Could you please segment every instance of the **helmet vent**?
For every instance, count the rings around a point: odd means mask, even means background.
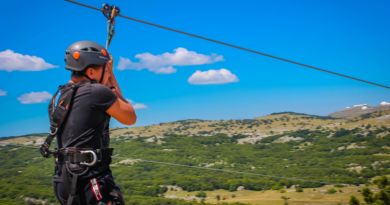
[[[91,50],[97,52],[99,51],[97,48],[91,47],[90,48]]]

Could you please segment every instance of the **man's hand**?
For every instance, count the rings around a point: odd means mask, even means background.
[[[113,59],[111,58],[109,62],[107,62],[105,70],[105,75],[104,79],[102,83],[103,84],[110,88],[115,94],[115,95],[121,99],[125,102],[128,103],[126,99],[123,96],[121,90],[117,81],[114,74],[113,69]]]
[[[110,87],[114,86],[112,84],[112,78],[114,74],[113,73],[113,61],[111,58],[110,61],[107,62],[105,66],[106,66],[105,69],[104,78],[102,82],[102,84],[106,85],[106,86]]]
[[[126,125],[131,125],[135,123],[137,118],[133,107],[123,96],[118,83],[113,72],[113,60],[111,57],[111,60],[106,64],[105,73],[106,77],[104,79],[102,83],[110,88],[115,94],[118,98],[110,108],[106,110],[107,114],[108,114],[116,119],[120,122]]]

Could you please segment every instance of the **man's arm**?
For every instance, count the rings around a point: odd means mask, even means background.
[[[109,76],[106,85],[109,86],[116,95],[118,97],[116,101],[111,106],[111,107],[106,110],[107,114],[108,114],[113,117],[120,122],[126,125],[130,125],[135,124],[137,118],[136,115],[135,111],[133,107],[123,96],[120,88],[118,83],[112,70],[112,61],[110,61],[106,69],[108,69]]]
[[[118,97],[116,101],[111,105],[111,107],[106,110],[107,114],[108,114],[113,117],[120,122],[126,125],[130,125],[135,124],[137,118],[134,110],[130,103],[124,101],[120,98]]]

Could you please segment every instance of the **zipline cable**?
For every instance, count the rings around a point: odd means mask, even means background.
[[[183,167],[188,168],[205,170],[221,172],[237,174],[244,175],[260,176],[263,177],[278,179],[284,179],[294,181],[313,182],[323,184],[337,184],[335,183],[306,179],[290,177],[276,176],[272,175],[264,174],[249,172],[231,170],[223,169],[219,169],[215,168],[205,167],[190,165],[180,164],[168,162],[164,162],[152,160],[139,159],[135,159],[144,162],[158,164],[170,166]],[[120,159],[125,159],[123,158],[122,158]]]
[[[207,41],[218,44],[237,49],[248,52],[267,57],[304,67],[322,72],[353,80],[361,82],[375,86],[380,87],[387,89],[390,89],[390,86],[389,86],[371,81],[348,75],[321,68],[307,64],[288,59],[259,51],[252,49],[236,45],[222,41],[210,38],[200,35],[191,33],[177,29],[161,25],[143,20],[128,16],[120,14],[118,16],[132,21],[166,30],[170,31],[195,38],[201,39]],[[102,11],[99,8],[82,3],[72,0],[65,0],[65,1],[81,6],[98,11]]]
[[[324,185],[339,184],[335,182],[320,181],[316,180],[306,179],[291,177],[287,177],[279,176],[264,174],[250,172],[240,171],[231,170],[225,169],[221,169],[191,165],[182,164],[152,160],[150,160],[137,158],[133,160],[136,160],[142,162],[157,164],[168,166],[183,167],[187,168],[204,170],[221,172],[228,173],[244,175],[260,176],[263,177],[278,179],[282,179],[294,181],[310,182],[323,184]],[[38,149],[39,147],[31,145],[25,145],[10,143],[7,145],[15,146],[21,148],[27,148]],[[128,160],[129,158],[122,157],[116,156],[111,157],[114,159],[121,160]]]

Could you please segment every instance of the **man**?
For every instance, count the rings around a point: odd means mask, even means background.
[[[112,150],[109,146],[109,118],[113,117],[120,122],[126,125],[133,125],[136,121],[136,114],[131,104],[125,100],[112,71],[112,59],[106,49],[97,43],[86,41],[81,41],[73,44],[67,48],[65,56],[66,68],[72,72],[70,82],[59,89],[60,96],[57,100],[57,93],[53,98],[49,107],[49,114],[51,121],[51,135],[57,137],[58,149],[56,153],[56,166],[54,178],[54,190],[58,200],[62,205],[81,204],[124,204],[121,192],[114,182],[109,165],[111,161]]]

